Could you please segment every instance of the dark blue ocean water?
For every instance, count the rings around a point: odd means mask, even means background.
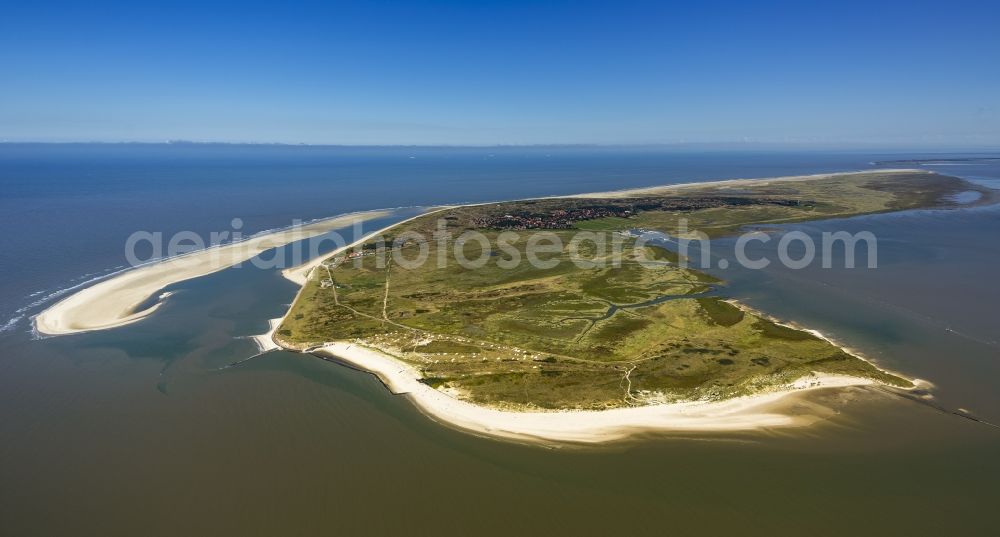
[[[681,534],[814,535],[926,533],[991,534],[999,468],[1000,430],[925,405],[859,391],[829,396],[843,413],[805,431],[698,438],[656,438],[595,452],[552,452],[471,437],[434,424],[367,375],[303,355],[276,352],[227,370],[219,368],[256,352],[243,336],[264,331],[267,319],[281,314],[297,288],[272,270],[228,270],[172,286],[176,293],[150,319],[112,331],[33,340],[28,319],[66,289],[124,266],[124,241],[134,230],[220,232],[241,217],[246,234],[352,211],[577,193],[684,182],[870,169],[873,161],[971,156],[958,154],[773,151],[700,151],[654,148],[354,148],[170,145],[0,145],[0,431],[0,535],[153,535],[498,534],[663,534],[666,527]],[[786,226],[816,236],[826,230],[873,231],[879,238],[878,269],[727,270],[725,292],[771,314],[816,328],[900,372],[931,380],[938,405],[1000,424],[1000,327],[997,322],[1000,208],[993,206],[945,211],[918,211]],[[923,167],[1000,187],[1000,164],[943,164]],[[372,229],[414,213],[405,209],[372,224]]]

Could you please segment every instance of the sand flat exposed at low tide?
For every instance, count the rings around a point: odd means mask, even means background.
[[[132,269],[79,291],[48,308],[35,317],[35,329],[43,335],[61,335],[112,328],[135,322],[153,313],[162,302],[140,311],[135,310],[168,285],[213,273],[246,261],[268,250],[297,241],[314,237],[361,222],[388,216],[392,211],[380,210],[345,215],[313,222],[303,225],[254,236],[240,242],[218,246],[174,257]]]

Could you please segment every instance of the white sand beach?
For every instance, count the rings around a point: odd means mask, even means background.
[[[36,331],[44,335],[62,335],[117,327],[137,321],[155,312],[163,302],[159,302],[140,311],[135,310],[168,285],[213,273],[246,261],[268,250],[320,235],[333,230],[389,215],[391,211],[382,210],[349,214],[312,222],[304,225],[256,235],[240,242],[205,249],[137,267],[81,290],[49,307],[34,318]]]
[[[419,382],[419,373],[409,366],[378,351],[347,342],[335,342],[310,351],[376,375],[395,394],[404,394],[426,415],[443,423],[481,435],[528,442],[557,443],[598,443],[618,440],[643,431],[729,431],[752,430],[806,425],[815,421],[805,416],[793,416],[776,410],[777,403],[790,395],[816,389],[867,385],[874,384],[871,380],[839,375],[817,375],[804,377],[782,390],[715,402],[688,402],[594,411],[552,411],[522,412],[499,410],[466,402]]]
[[[365,235],[351,243],[297,266],[282,271],[282,275],[287,279],[299,285],[305,285],[313,269],[319,266],[325,261],[337,254],[359,245],[393,228],[420,217],[449,208],[448,206],[430,207],[418,215],[406,219],[384,228]]]
[[[787,176],[771,178],[745,178],[704,182],[693,182],[601,192],[575,194],[570,196],[558,196],[558,197],[581,198],[622,198],[649,195],[660,195],[684,189],[711,187],[709,188],[722,187],[733,188],[750,185],[764,185],[779,182],[818,180],[836,176],[855,175],[875,173],[883,174],[912,173],[933,174],[933,171],[918,169],[878,169],[874,170],[863,170],[848,172],[841,172],[795,176]]]
[[[248,336],[255,344],[258,348],[258,353],[264,353],[281,348],[275,341],[273,336],[276,330],[281,323],[282,318],[268,319],[269,326],[269,330],[263,334]]]

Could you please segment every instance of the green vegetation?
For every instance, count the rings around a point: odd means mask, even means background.
[[[510,408],[572,408],[599,409],[690,399],[719,399],[749,394],[784,385],[812,372],[852,375],[907,387],[910,382],[881,370],[810,333],[776,323],[723,301],[717,278],[679,266],[676,253],[658,247],[632,248],[635,239],[620,233],[637,227],[675,232],[680,217],[688,220],[688,228],[720,237],[750,225],[839,217],[917,207],[944,206],[947,194],[977,188],[959,179],[923,173],[843,175],[816,181],[779,181],[646,192],[634,197],[546,199],[461,207],[417,219],[391,230],[396,238],[413,231],[428,238],[426,243],[414,238],[396,246],[396,262],[369,255],[352,261],[341,257],[314,271],[277,334],[282,345],[301,349],[331,341],[348,340],[380,350],[417,368],[425,383],[475,402]],[[575,265],[567,248],[537,256],[558,264],[542,269],[526,262],[528,237],[538,230],[501,229],[510,219],[550,226],[549,214],[588,215],[594,206],[604,213],[629,215],[576,220],[563,228],[543,232],[569,245],[580,230],[612,232],[605,248],[582,242],[577,251],[596,266]],[[470,229],[484,234],[494,246],[503,233],[509,247],[484,256],[481,268],[462,268],[450,250],[440,266],[432,247],[429,261],[413,268],[403,261],[417,258],[440,224],[453,238]],[[460,247],[466,259],[480,259],[482,245],[470,240]],[[505,264],[519,256],[521,262],[512,267]]]
[[[737,307],[718,298],[713,297],[709,298],[696,299],[699,305],[703,314],[711,324],[728,327],[736,324],[743,320],[745,316],[744,312]]]

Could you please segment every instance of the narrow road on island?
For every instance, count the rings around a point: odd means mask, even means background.
[[[328,265],[324,264],[322,266],[326,269],[328,276],[329,281],[331,282],[330,286],[333,292],[334,300],[335,305],[340,305],[338,296],[337,291],[336,283],[332,275],[332,273]]]
[[[627,404],[631,405],[635,403],[636,399],[632,394],[632,384],[630,378],[630,374],[637,368],[637,364],[633,364],[625,371],[620,384],[623,388],[625,392],[625,395],[622,400]]]
[[[387,306],[389,294],[390,286],[390,278],[392,258],[390,256],[387,262],[386,271],[385,291],[384,295],[382,312],[382,316],[384,321],[389,321],[387,314]]]

